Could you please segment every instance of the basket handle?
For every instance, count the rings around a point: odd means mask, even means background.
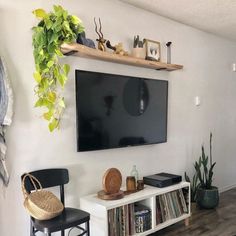
[[[29,194],[26,189],[25,187],[25,183],[26,177],[30,177],[29,178],[34,187],[35,191],[42,190],[42,186],[38,179],[32,175],[28,173],[25,173],[22,180],[21,184],[22,190],[22,191],[25,199],[26,198],[30,195]],[[39,188],[35,185],[37,184],[39,187]]]

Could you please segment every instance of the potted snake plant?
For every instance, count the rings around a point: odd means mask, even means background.
[[[197,189],[196,196],[196,201],[199,207],[201,208],[210,209],[214,208],[218,205],[219,201],[219,194],[218,189],[217,187],[212,185],[213,177],[213,173],[214,175],[213,169],[216,163],[215,161],[213,164],[212,157],[212,133],[210,133],[210,158],[207,157],[205,153],[204,146],[202,146],[202,153],[198,161],[196,161],[194,165],[196,172],[197,173],[200,185]]]

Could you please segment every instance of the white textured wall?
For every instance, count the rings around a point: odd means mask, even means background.
[[[7,133],[8,149],[8,164],[11,174],[11,182],[7,189],[1,187],[0,200],[0,236],[25,236],[30,234],[28,230],[29,224],[28,217],[22,206],[23,199],[20,188],[20,175],[24,172],[42,168],[55,167],[65,167],[70,169],[71,181],[66,189],[67,204],[73,206],[79,206],[79,197],[100,190],[102,175],[107,168],[116,167],[120,169],[125,179],[129,173],[133,164],[136,164],[141,176],[162,171],[170,172],[182,175],[186,169],[191,173],[193,161],[200,155],[200,146],[204,142],[208,145],[209,131],[213,131],[213,155],[217,163],[215,171],[215,184],[223,189],[236,183],[235,160],[236,146],[234,142],[236,138],[235,126],[236,122],[236,74],[231,71],[231,63],[236,60],[236,43],[208,34],[138,9],[117,1],[106,0],[34,1],[29,0],[11,1],[0,0],[0,52],[6,59],[15,94],[15,114],[13,124]],[[125,43],[126,48],[131,48],[133,36],[137,34],[144,37],[160,41],[163,45],[167,41],[173,41],[173,62],[185,65],[183,70],[170,73],[135,67],[73,57],[64,59],[72,65],[70,80],[65,90],[67,109],[62,122],[61,130],[52,134],[48,132],[46,124],[40,117],[41,113],[33,107],[35,99],[33,89],[35,85],[32,75],[34,68],[31,41],[31,28],[38,22],[31,13],[34,8],[42,8],[50,10],[53,4],[61,4],[72,13],[78,15],[84,22],[88,37],[95,39],[93,16],[102,17],[104,35],[113,43],[121,41]],[[96,71],[169,80],[168,142],[163,144],[93,152],[81,153],[76,153],[75,111],[74,68]],[[201,97],[202,105],[198,107],[194,106],[194,97],[197,95]],[[166,52],[163,46],[162,54],[164,61]]]

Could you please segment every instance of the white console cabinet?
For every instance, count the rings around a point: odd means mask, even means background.
[[[111,233],[109,233],[109,210],[116,209],[123,206],[140,203],[146,207],[150,209],[151,215],[151,227],[150,229],[140,233],[133,233],[132,235],[142,236],[150,234],[166,227],[182,220],[185,220],[185,224],[188,224],[188,221],[191,214],[190,205],[190,184],[186,182],[182,182],[168,187],[163,188],[159,188],[146,185],[145,186],[144,190],[128,195],[121,199],[117,200],[102,200],[98,198],[96,194],[89,195],[81,198],[80,201],[80,208],[90,213],[91,215],[90,226],[91,224],[91,236],[111,236]],[[173,216],[166,219],[162,223],[158,222],[158,207],[159,203],[157,199],[161,199],[160,196],[170,196],[174,191],[179,192],[179,189],[184,189],[185,194],[184,198],[187,207],[185,211],[180,214]],[[173,205],[166,208],[174,209],[173,211],[177,209],[176,204],[170,203],[169,199],[166,204]],[[130,235],[130,233],[125,233],[122,235]],[[175,206],[175,208],[172,207]]]

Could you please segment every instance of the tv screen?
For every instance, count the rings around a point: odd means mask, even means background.
[[[142,78],[127,76],[77,70],[76,71],[76,102],[77,124],[77,151],[89,151],[140,145],[161,143],[167,141],[167,116],[168,94],[168,81]]]

